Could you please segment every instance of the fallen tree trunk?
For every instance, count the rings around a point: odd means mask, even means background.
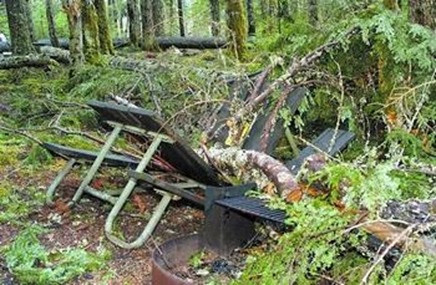
[[[214,37],[209,37],[205,38],[201,37],[157,37],[155,40],[158,47],[162,49],[166,49],[172,47],[181,48],[204,49],[215,49],[224,47],[227,45],[227,41],[225,39]],[[113,44],[115,48],[121,48],[129,45],[131,43],[127,40],[123,39],[114,39]],[[52,46],[50,39],[42,39],[32,43],[36,46]],[[69,49],[69,40],[64,38],[59,39],[59,47],[65,49]]]
[[[54,47],[49,46],[45,46],[40,48],[40,50],[41,54],[51,58],[57,61],[58,62],[66,64],[71,64],[72,62],[69,51]]]
[[[166,49],[172,47],[181,48],[204,49],[215,49],[224,47],[227,45],[227,41],[221,38],[211,37],[207,38],[195,37],[159,37],[155,39],[157,44],[161,49]]]
[[[246,182],[256,182],[259,188],[264,188],[270,185],[270,181],[273,183],[278,193],[283,197],[287,197],[297,192],[300,193],[300,187],[296,181],[295,178],[286,166],[277,160],[264,153],[250,150],[243,150],[236,148],[229,148],[225,149],[211,148],[208,152],[210,159],[212,159],[217,167],[242,179]]]
[[[30,55],[22,56],[0,57],[0,69],[12,69],[26,67],[44,67],[52,65],[56,66],[60,64],[58,62],[45,55],[37,54],[32,54]]]

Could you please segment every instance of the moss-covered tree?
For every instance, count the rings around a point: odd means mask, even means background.
[[[141,31],[140,16],[139,9],[138,0],[127,0],[127,10],[129,22],[129,36],[130,42],[133,46],[138,47],[140,42],[140,35]]]
[[[54,18],[53,4],[52,0],[46,0],[45,4],[46,8],[46,14],[48,26],[49,35],[51,43],[54,47],[58,47],[59,45],[59,41],[57,35],[55,23]]]
[[[82,0],[81,8],[82,12],[83,34],[83,39],[84,51],[87,61],[91,61],[98,60],[100,53],[99,29],[98,24],[98,18],[96,9],[92,0]]]
[[[110,32],[107,7],[105,0],[94,0],[94,4],[97,14],[98,28],[98,32],[100,48],[100,52],[103,54],[114,54],[114,49],[113,44]]]
[[[81,0],[63,0],[63,8],[67,16],[69,28],[70,36],[70,53],[74,64],[79,65],[83,64],[84,59],[83,48],[82,21]]]
[[[152,0],[153,12],[152,11],[153,17],[154,31],[154,35],[157,36],[161,36],[163,35],[165,30],[164,27],[164,15],[163,10],[164,6],[162,0]]]
[[[149,49],[153,48],[154,44],[153,13],[153,5],[152,0],[141,0],[141,4],[142,24],[142,41],[144,49]]]
[[[230,50],[237,58],[242,59],[244,56],[246,50],[247,28],[247,23],[245,15],[244,6],[242,0],[226,0],[227,8],[226,6],[227,19],[227,23],[230,34]]]
[[[33,19],[32,12],[33,5],[32,0],[25,0],[26,4],[24,6],[27,19],[28,29],[29,29],[30,37],[32,41],[36,41],[35,28]]]
[[[5,0],[6,7],[9,27],[12,45],[12,49],[15,54],[27,54],[31,53],[35,51],[32,43],[26,10],[27,1],[23,0]]]
[[[209,0],[210,11],[211,17],[211,31],[213,36],[218,36],[220,31],[219,27],[220,19],[220,1],[218,0]]]

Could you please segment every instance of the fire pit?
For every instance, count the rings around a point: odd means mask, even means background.
[[[167,241],[154,251],[153,255],[152,274],[152,285],[175,285],[194,284],[179,277],[172,273],[173,269],[188,263],[190,258],[194,253],[202,250],[203,246],[201,240],[200,235],[196,234],[174,239]]]

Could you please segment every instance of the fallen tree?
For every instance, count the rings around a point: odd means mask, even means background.
[[[51,58],[43,54],[30,54],[32,55],[20,56],[0,57],[0,69],[12,69],[26,67],[46,67],[51,65],[56,66],[60,64]]]
[[[158,48],[165,49],[172,47],[180,48],[203,49],[213,49],[225,47],[227,45],[227,41],[225,39],[213,37],[158,37],[154,40]],[[124,39],[114,39],[113,44],[115,48],[120,48],[130,45],[129,41]],[[52,46],[50,39],[42,39],[35,42],[34,43],[35,46]],[[65,49],[69,49],[69,40],[64,38],[59,39],[59,47]]]
[[[255,182],[261,189],[269,186],[270,180],[274,185],[277,193],[285,198],[301,190],[295,178],[287,167],[279,161],[264,153],[251,150],[243,150],[236,148],[229,148],[225,149],[213,148],[208,151],[208,156],[213,161],[216,166],[226,172],[229,172],[231,176],[235,175],[247,182]]]
[[[181,48],[204,49],[213,49],[225,47],[227,45],[227,41],[221,38],[209,37],[210,38],[194,37],[156,37],[156,43],[160,49],[166,49],[172,47]]]

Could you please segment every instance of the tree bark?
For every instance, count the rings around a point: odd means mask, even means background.
[[[409,0],[409,12],[411,21],[418,24],[425,26],[432,29],[436,29],[436,4],[435,0]]]
[[[24,6],[27,19],[28,28],[29,28],[30,37],[32,41],[32,42],[36,40],[34,24],[32,12],[32,0],[25,0],[25,2],[26,2]]]
[[[246,48],[247,28],[247,22],[245,18],[244,6],[242,0],[226,0],[227,6],[228,27],[230,32],[230,50],[237,58],[241,59],[244,57]]]
[[[141,0],[141,4],[142,24],[142,38],[143,46],[146,50],[147,49],[153,48],[154,43],[154,39],[153,18],[152,0]]]
[[[63,6],[64,10],[67,15],[70,34],[70,43],[69,48],[73,64],[78,65],[82,65],[84,60],[83,47],[82,22],[81,5],[81,0],[63,0]]]
[[[114,54],[114,49],[112,39],[110,33],[108,14],[107,8],[105,0],[94,0],[94,3],[97,14],[98,22],[98,32],[100,48],[100,52],[103,54]]]
[[[52,0],[46,0],[46,14],[50,39],[51,42],[54,47],[59,47],[59,41],[57,35],[55,23],[54,18],[53,5]]]
[[[162,36],[164,33],[164,19],[163,8],[163,4],[162,0],[152,0],[153,8],[153,17],[154,31],[154,35],[157,36]]]
[[[11,39],[13,53],[20,55],[27,54],[35,52],[32,42],[30,34],[28,21],[25,7],[28,3],[23,0],[6,0],[6,8],[8,17],[8,21]]]
[[[140,16],[138,2],[138,0],[128,0],[127,3],[127,10],[129,22],[129,36],[130,42],[133,46],[138,47],[140,42],[140,35],[141,31]]]
[[[185,32],[184,17],[183,4],[183,0],[177,0],[178,10],[179,29],[179,30],[181,38],[182,37],[184,37],[186,33]]]
[[[99,35],[98,18],[96,8],[92,1],[86,0],[82,0],[81,4],[82,20],[83,42],[84,46],[84,50],[85,56],[88,61],[92,61],[95,59],[97,59],[100,54],[100,46]]]
[[[252,0],[246,0],[247,13],[248,27],[248,36],[255,36],[256,31],[255,24],[254,9]]]
[[[219,26],[220,24],[220,4],[219,0],[209,0],[211,17],[212,22],[211,23],[211,31],[213,36],[218,36],[220,32]]]

